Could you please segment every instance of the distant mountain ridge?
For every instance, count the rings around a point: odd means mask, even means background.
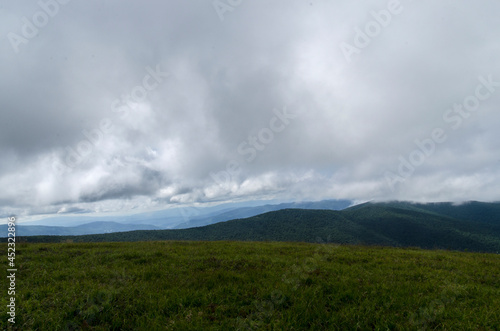
[[[391,202],[389,203],[367,203],[351,207],[340,211],[328,210],[286,209],[269,212],[248,218],[232,220],[201,227],[173,230],[137,231],[85,236],[37,237],[23,237],[27,241],[52,242],[71,240],[76,242],[83,241],[136,241],[159,240],[226,240],[249,241],[290,241],[313,242],[322,241],[344,244],[377,245],[383,246],[432,248],[500,253],[500,214],[494,212],[500,208],[500,203],[483,203],[473,202],[457,206],[448,203],[436,204],[416,204],[404,202]]]
[[[269,211],[289,208],[326,209],[340,210],[352,205],[352,201],[342,200],[324,200],[315,202],[297,202],[276,204],[252,205],[259,202],[249,203],[249,206],[242,207],[232,204],[225,204],[208,207],[190,207],[170,209],[124,216],[84,217],[76,217],[67,222],[63,219],[52,218],[45,220],[26,223],[17,223],[17,235],[22,236],[47,235],[81,235],[140,230],[157,230],[161,229],[198,227],[228,220],[253,216]],[[0,225],[0,237],[7,237],[6,226]]]
[[[157,230],[161,229],[153,225],[141,224],[124,224],[116,222],[109,222],[97,221],[75,226],[68,227],[60,226],[26,226],[21,224],[16,226],[16,236],[52,235],[58,236],[69,235],[77,235],[98,234],[130,231],[143,230]],[[7,225],[0,225],[0,230],[2,234],[7,234]]]
[[[335,210],[341,210],[347,208],[352,205],[352,202],[347,200],[323,200],[321,201],[293,202],[289,203],[273,204],[269,204],[261,206],[245,207],[234,209],[220,213],[216,213],[211,215],[193,218],[187,222],[177,225],[174,229],[183,229],[202,226],[230,220],[250,217],[272,211],[275,211],[285,209],[312,209]]]

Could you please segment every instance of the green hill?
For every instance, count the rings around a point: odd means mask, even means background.
[[[406,203],[407,206],[411,207],[417,210],[427,211],[459,219],[479,222],[483,222],[491,224],[500,224],[500,203],[490,203],[471,201],[459,205],[455,205],[451,203],[438,203],[416,204],[412,204]],[[399,203],[400,206],[404,206],[405,203]]]
[[[432,250],[352,246],[330,244],[242,242],[187,242],[164,241],[158,242],[16,244],[16,324],[9,328],[7,311],[8,295],[0,295],[0,330],[283,330],[498,330],[500,323],[500,255]],[[7,291],[10,282],[6,277],[0,277],[0,287]],[[322,237],[324,242],[329,234],[325,232]],[[7,251],[6,244],[1,244],[2,250]]]
[[[346,244],[377,245],[403,247],[437,248],[444,249],[500,253],[500,226],[499,215],[494,212],[499,209],[499,204],[488,204],[474,203],[458,206],[447,204],[413,204],[401,202],[392,203],[368,203],[349,208],[341,211],[289,209],[270,212],[249,218],[222,222],[202,227],[174,230],[135,231],[97,235],[75,236],[37,236],[20,238],[20,240],[31,242],[60,242],[64,241],[83,242],[169,240],[196,240],[283,241],[315,242],[327,232],[331,242]]]

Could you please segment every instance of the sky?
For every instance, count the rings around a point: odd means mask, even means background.
[[[423,1],[229,0],[156,1],[78,0],[4,1],[0,1],[0,218],[79,214],[96,215],[225,202],[270,199],[304,201],[322,199],[440,201],[500,201],[500,26],[498,1]]]

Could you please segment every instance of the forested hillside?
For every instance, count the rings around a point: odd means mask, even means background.
[[[35,242],[68,242],[142,241],[161,240],[199,240],[276,241],[315,242],[318,237],[328,237],[330,242],[345,244],[376,245],[402,247],[434,248],[499,253],[500,249],[500,223],[497,215],[492,212],[497,204],[455,206],[449,205],[416,205],[405,203],[386,203],[380,204],[368,203],[340,211],[289,209],[271,212],[244,219],[233,220],[196,228],[173,230],[160,230],[138,231],[82,236],[44,236],[22,237],[20,241]],[[460,218],[452,217],[455,215],[468,215]],[[486,215],[483,221],[482,215]]]

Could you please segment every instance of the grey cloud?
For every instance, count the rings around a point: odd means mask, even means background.
[[[374,18],[372,12],[387,9],[387,1],[352,2],[286,1],[245,1],[220,20],[210,1],[135,2],[131,1],[72,1],[59,7],[58,13],[15,54],[7,36],[11,31],[21,35],[23,15],[29,19],[41,8],[35,3],[5,4],[0,25],[0,119],[0,213],[42,214],[62,209],[71,212],[146,208],[196,202],[264,198],[316,199],[320,198],[446,200],[499,200],[495,186],[500,183],[497,104],[500,88],[454,131],[442,116],[455,103],[474,93],[480,75],[500,81],[498,61],[500,31],[496,14],[500,5],[491,0],[479,4],[461,1],[436,4],[429,1],[400,1],[403,10],[348,63],[339,45],[354,42],[356,26],[362,29]],[[415,140],[428,138],[435,127],[444,129],[448,138],[393,191],[387,185],[384,172],[398,173],[399,157],[407,157],[416,149]],[[247,141],[246,147],[251,147],[251,137],[267,136],[274,109],[286,108],[300,115],[266,142],[256,141],[265,148],[252,147],[257,155],[251,160],[237,148]],[[148,69],[158,67],[170,74],[139,100],[122,104],[123,98],[143,84]],[[85,133],[96,132],[105,118],[111,125],[108,131],[98,133],[95,145]],[[84,146],[88,149],[75,164],[68,165],[69,150],[81,153]],[[227,164],[233,160],[239,167],[232,174]],[[121,109],[115,113],[111,106],[119,99]]]

